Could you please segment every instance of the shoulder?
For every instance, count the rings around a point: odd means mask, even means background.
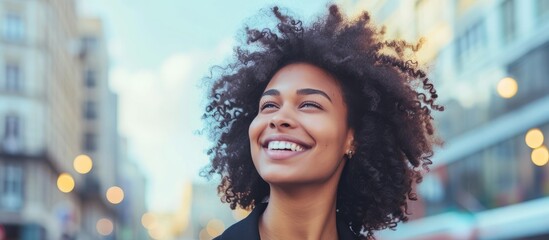
[[[252,240],[259,239],[259,236],[254,233],[254,231],[258,231],[258,229],[253,229],[253,228],[252,224],[246,223],[247,222],[243,220],[234,224],[227,229],[219,236],[213,239],[216,240]]]
[[[213,239],[216,240],[258,240],[260,239],[258,226],[259,218],[264,211],[267,205],[266,203],[262,203],[257,205],[254,209],[247,217],[240,221],[234,224],[227,229],[219,236]]]

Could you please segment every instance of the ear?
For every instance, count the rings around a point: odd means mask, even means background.
[[[345,142],[345,146],[344,150],[346,154],[349,150],[355,151],[356,149],[354,141],[354,138],[355,134],[354,129],[350,128],[349,129],[347,132],[346,140]]]

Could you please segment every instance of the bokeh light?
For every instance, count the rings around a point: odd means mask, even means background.
[[[146,213],[142,215],[141,222],[144,228],[150,229],[154,226],[155,222],[154,216],[150,213]]]
[[[210,235],[209,234],[206,229],[202,229],[199,233],[199,239],[202,240],[210,240],[214,238]]]
[[[549,152],[546,146],[542,146],[538,148],[537,148],[532,151],[531,158],[533,163],[538,166],[542,166],[546,165],[549,160]]]
[[[67,193],[71,192],[74,188],[75,186],[75,182],[73,178],[70,174],[66,173],[61,173],[63,174],[60,174],[57,180],[57,185],[58,189],[62,192]]]
[[[114,228],[113,222],[109,219],[105,218],[101,218],[103,219],[98,220],[96,226],[97,232],[101,235],[105,236],[109,235],[113,232]]]
[[[106,193],[106,197],[109,202],[113,204],[118,204],[123,201],[124,197],[124,192],[121,188],[117,186],[113,186],[108,189]]]
[[[160,230],[162,229],[156,228],[152,228],[154,229],[149,229],[148,233],[151,238],[156,240],[157,239],[163,239],[164,237],[164,235],[162,231]]]
[[[527,133],[525,137],[525,141],[528,146],[533,149],[540,147],[543,144],[544,138],[542,131],[540,129],[534,128],[535,129],[530,129]]]
[[[249,215],[250,211],[248,211],[239,207],[236,208],[236,209],[232,211],[233,218],[238,221],[242,220],[243,219]]]
[[[89,156],[82,154],[83,155],[79,155],[74,159],[73,164],[73,166],[76,171],[77,172],[81,174],[85,174],[91,171],[93,164],[92,160]]]
[[[221,220],[217,219],[212,219],[207,223],[206,230],[209,236],[215,237],[219,235],[223,232],[225,228],[224,224]]]
[[[500,80],[497,85],[497,91],[499,95],[503,98],[511,98],[516,95],[516,94],[518,90],[518,86],[517,81],[512,78],[507,77]]]

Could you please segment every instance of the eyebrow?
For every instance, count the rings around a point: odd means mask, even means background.
[[[303,89],[299,89],[295,92],[299,95],[310,95],[317,94],[323,96],[329,100],[331,102],[332,102],[331,98],[323,91],[316,89],[309,88],[305,88]],[[262,94],[262,98],[264,96],[280,96],[280,92],[278,90],[274,89],[269,89]]]

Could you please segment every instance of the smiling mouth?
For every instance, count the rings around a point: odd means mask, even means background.
[[[267,149],[270,150],[285,151],[300,152],[305,150],[306,149],[302,146],[298,144],[292,142],[286,141],[270,141],[268,144]]]

